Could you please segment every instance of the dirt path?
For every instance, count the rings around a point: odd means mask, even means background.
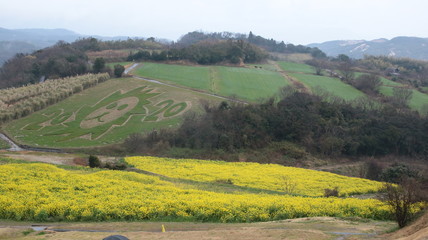
[[[18,160],[22,160],[32,162],[40,162],[58,165],[63,165],[78,166],[87,165],[87,156],[83,154],[56,153],[45,152],[41,152],[25,151],[26,150],[18,152],[0,151],[0,156],[6,157]],[[101,162],[110,162],[117,161],[115,157],[102,156],[98,156]]]
[[[310,88],[306,86],[301,82],[295,79],[289,75],[288,75],[286,71],[282,70],[280,66],[279,66],[277,62],[273,62],[270,64],[274,65],[278,72],[286,79],[290,82],[291,82],[293,86],[301,92],[305,93],[309,93],[310,95],[311,91]]]
[[[2,239],[8,234],[11,239],[85,239],[89,240],[102,239],[108,236],[117,234],[125,236],[131,239],[185,239],[189,240],[210,239],[252,239],[315,239],[319,240],[328,239],[370,239],[377,238],[377,235],[389,230],[395,227],[395,223],[389,222],[369,221],[365,222],[359,221],[351,221],[328,217],[313,217],[269,222],[255,223],[235,223],[231,224],[213,223],[171,222],[115,222],[93,223],[51,223],[44,225],[33,226],[29,223],[0,222],[0,239]],[[37,230],[28,234],[24,237],[22,232],[32,227]],[[165,226],[166,232],[161,232],[162,226]]]

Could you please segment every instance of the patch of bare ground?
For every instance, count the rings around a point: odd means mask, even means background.
[[[87,157],[77,154],[59,153],[37,152],[27,151],[15,152],[1,151],[0,156],[2,156],[18,160],[22,160],[30,162],[41,162],[51,164],[59,165],[82,166],[87,166],[88,162]],[[116,161],[117,159],[113,157],[103,156],[98,156],[103,163],[109,162],[111,163]]]
[[[428,238],[428,211],[418,219],[409,225],[395,232],[387,234],[381,236],[383,240],[384,239],[388,239],[409,240],[427,240]]]
[[[125,236],[131,239],[185,239],[189,240],[210,239],[214,240],[231,239],[249,239],[258,239],[265,240],[276,239],[315,239],[319,240],[328,239],[373,239],[378,235],[393,228],[397,225],[391,222],[371,221],[352,221],[328,217],[313,217],[309,218],[303,218],[269,222],[253,223],[232,223],[228,224],[220,223],[164,222],[116,222],[94,223],[50,223],[45,225],[46,230],[32,232],[26,236],[19,233],[31,228],[31,223],[26,223],[0,222],[0,239],[6,239],[5,236],[9,235],[13,235],[13,239],[76,239],[89,240],[102,239],[108,236],[117,234]],[[165,226],[166,232],[161,231],[163,225]],[[21,230],[16,231],[17,227]]]
[[[272,61],[271,64],[273,64],[279,73],[293,85],[298,91],[305,93],[311,93],[311,90],[301,82],[295,79],[289,75],[283,70],[281,68],[278,64],[277,62]]]

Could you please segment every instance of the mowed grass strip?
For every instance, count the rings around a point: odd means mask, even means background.
[[[313,90],[319,88],[346,100],[353,100],[357,98],[363,97],[367,96],[364,93],[345,83],[340,80],[340,79],[322,76],[312,75],[297,73],[290,73],[290,76],[302,82]]]
[[[428,95],[420,92],[418,90],[414,90],[413,88],[412,93],[413,91],[412,97],[409,103],[410,108],[416,110],[417,110],[420,112],[424,112],[428,111]]]
[[[190,66],[178,65],[166,64],[152,63],[144,62],[134,73],[139,76],[159,80],[165,80],[175,84],[177,84],[192,88],[204,90],[211,91],[210,82],[210,68],[205,66]]]
[[[423,93],[415,89],[412,89],[412,94],[411,98],[409,102],[409,107],[414,110],[416,110],[423,113],[427,111],[428,107],[428,94]],[[384,86],[381,86],[379,91],[382,95],[390,97],[393,96],[394,87],[390,86],[392,85],[387,86],[383,85]],[[395,86],[404,86],[400,84]]]
[[[214,66],[204,67],[206,66],[190,66],[150,63],[144,63],[135,73],[139,76],[165,81],[184,86],[209,92],[223,96],[234,97],[249,101],[256,101],[274,96],[280,88],[289,84],[289,82],[283,78],[279,72],[257,68],[253,68]]]
[[[218,85],[219,86],[219,90],[218,94],[225,96],[233,96],[250,101],[254,101],[272,97],[279,91],[279,89],[289,84],[290,83],[277,72],[260,69],[243,68],[233,67],[216,67],[220,77]]]
[[[290,62],[280,61],[276,63],[278,63],[282,70],[289,72],[304,73],[314,74],[315,72],[312,66],[306,64]]]

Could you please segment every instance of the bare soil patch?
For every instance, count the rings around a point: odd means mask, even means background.
[[[305,218],[279,221],[256,223],[236,223],[232,224],[214,223],[158,222],[127,222],[83,223],[50,223],[46,225],[46,235],[39,235],[39,231],[34,232],[16,239],[85,239],[89,240],[102,239],[108,236],[117,234],[125,236],[131,239],[186,239],[190,240],[209,239],[217,240],[226,239],[249,239],[318,239],[370,239],[377,238],[376,235],[395,227],[395,223],[389,222],[369,221],[365,222],[359,221],[351,221],[327,217],[315,217],[311,218]],[[15,227],[19,227],[24,230],[26,226],[21,223],[14,225],[12,221],[5,224],[0,223],[0,227],[11,229]],[[0,232],[0,240],[7,232],[9,231]],[[166,232],[161,232],[162,226],[165,226]],[[65,232],[59,232],[59,230],[69,230]],[[29,224],[27,228],[32,227]]]
[[[423,216],[418,219],[413,223],[408,226],[401,229],[393,233],[382,235],[383,239],[389,239],[410,240],[427,240],[428,238],[428,212],[426,212]]]

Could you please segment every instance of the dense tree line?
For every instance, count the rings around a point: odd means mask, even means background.
[[[231,106],[223,102],[218,108],[207,107],[204,116],[189,115],[179,129],[174,132],[159,131],[153,133],[141,141],[143,145],[153,146],[161,142],[171,146],[196,149],[234,151],[238,149],[252,149],[263,148],[274,142],[287,141],[295,143],[305,147],[309,152],[331,156],[380,156],[390,154],[413,156],[428,156],[428,119],[408,110],[398,110],[391,106],[380,108],[369,108],[362,104],[358,105],[340,101],[332,102],[325,101],[321,97],[293,91],[276,104],[274,100],[258,105],[241,105]]]
[[[325,58],[326,54],[319,49],[315,48],[308,47],[301,45],[285,44],[283,41],[279,42],[273,39],[267,39],[257,35],[254,35],[251,31],[248,35],[239,33],[223,32],[206,33],[198,31],[193,31],[195,32],[190,32],[183,36],[178,40],[176,44],[181,47],[185,47],[190,46],[197,43],[205,41],[222,40],[242,40],[260,47],[270,52],[287,53],[308,53],[317,58]]]
[[[126,40],[121,40],[101,41],[95,38],[89,37],[91,38],[83,38],[78,40],[73,43],[73,46],[78,49],[85,51],[99,51],[106,50],[129,49],[146,49],[157,50],[165,48],[165,44],[158,42],[153,38],[146,39],[140,38],[129,38]]]
[[[86,55],[83,51],[76,48],[72,45],[64,42],[60,42],[53,46],[37,51],[31,54],[19,54],[5,63],[0,70],[0,88],[24,85],[30,83],[34,83],[42,81],[45,79],[52,79],[78,75],[90,72],[91,68]]]
[[[154,51],[139,51],[133,54],[130,54],[127,60],[130,61],[141,61],[148,60],[159,61],[174,60],[172,61],[181,60],[186,60],[201,64],[215,64],[224,62],[236,64],[243,62],[250,63],[259,62],[266,59],[267,55],[264,51],[257,47],[242,40],[223,40],[219,41],[204,41],[185,47],[175,47],[160,52]]]
[[[308,53],[312,55],[313,57],[318,58],[325,58],[326,54],[319,49],[318,48],[314,48],[308,47],[301,45],[295,45],[290,43],[286,44],[285,45],[284,41],[278,42],[276,40],[272,39],[267,39],[257,35],[254,35],[251,31],[248,36],[247,41],[263,48],[270,52],[289,53]]]
[[[428,62],[424,61],[405,58],[396,58],[384,56],[365,56],[364,59],[359,60],[356,62],[357,66],[361,67],[370,71],[376,72],[380,74],[389,76],[395,81],[400,82],[411,85],[417,88],[423,86],[428,86]]]
[[[244,34],[227,32],[220,32],[206,33],[199,31],[194,31],[188,33],[184,35],[178,40],[176,44],[180,47],[187,47],[198,43],[203,41],[224,40],[244,40],[248,37]]]

